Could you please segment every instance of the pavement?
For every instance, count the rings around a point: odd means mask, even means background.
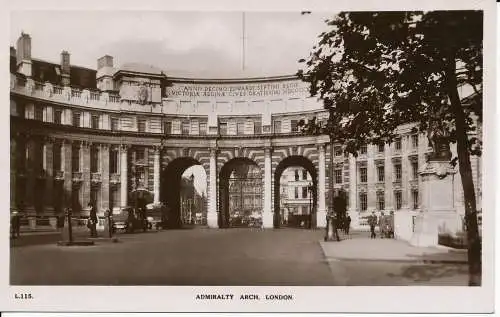
[[[11,247],[10,258],[10,282],[14,285],[257,285],[262,286],[271,285],[324,286],[347,285],[358,286],[457,285],[466,286],[468,281],[466,254],[462,249],[458,251],[443,247],[429,248],[416,248],[402,241],[387,239],[369,239],[369,233],[355,231],[340,242],[323,242],[324,230],[284,229],[188,229],[118,235],[119,244],[104,238],[95,239],[95,246],[62,247],[55,244],[61,239],[61,234],[26,235],[14,240],[19,245]],[[88,231],[83,230],[76,235],[88,240]]]
[[[367,261],[382,261],[403,262],[420,263],[437,264],[441,263],[460,264],[467,264],[467,250],[457,250],[442,246],[430,247],[415,247],[404,241],[392,239],[371,239],[362,237],[355,239],[346,239],[339,242],[333,241],[326,242],[322,241],[319,242],[327,259]]]

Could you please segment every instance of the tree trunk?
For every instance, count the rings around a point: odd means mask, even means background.
[[[476,200],[472,175],[466,127],[466,120],[465,116],[458,92],[455,72],[456,66],[453,58],[447,68],[446,77],[447,89],[456,123],[457,151],[458,155],[459,169],[464,194],[465,210],[465,219],[467,231],[468,258],[469,272],[469,286],[480,286],[482,276],[481,253],[481,243],[478,232]]]

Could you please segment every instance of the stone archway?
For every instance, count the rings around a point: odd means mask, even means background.
[[[160,179],[160,201],[164,203],[168,206],[169,213],[168,218],[168,228],[179,228],[183,227],[183,222],[181,216],[181,178],[184,172],[190,167],[196,165],[202,165],[200,162],[193,158],[189,157],[180,157],[170,162],[166,167],[162,169]]]
[[[262,226],[262,198],[263,200],[262,172],[259,166],[251,159],[238,157],[232,159],[223,165],[219,174],[219,205],[218,222],[219,228]]]
[[[279,228],[281,223],[280,201],[281,197],[281,187],[280,180],[283,173],[288,167],[302,167],[308,172],[312,180],[311,188],[312,194],[312,209],[309,214],[309,219],[308,228],[316,228],[316,217],[318,202],[318,175],[314,165],[307,157],[295,155],[287,157],[281,161],[276,168],[274,174],[274,212],[273,223],[275,228]]]

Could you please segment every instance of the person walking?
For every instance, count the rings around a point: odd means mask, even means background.
[[[348,214],[345,221],[345,232],[348,236],[350,230],[351,218]]]
[[[386,235],[387,233],[386,218],[383,211],[381,211],[381,215],[379,217],[378,226],[379,224],[380,237],[383,239]]]
[[[16,211],[15,210],[12,214],[11,219],[11,238],[14,239],[19,237],[20,235],[20,216],[18,212]]]
[[[91,208],[90,213],[89,220],[88,220],[90,232],[91,237],[97,237],[97,230],[96,228],[98,220],[97,215],[96,207],[94,203],[90,202],[92,203],[89,203],[89,207]]]
[[[376,238],[375,227],[377,223],[377,216],[376,216],[374,211],[372,211],[372,213],[368,218],[368,223],[370,227],[371,237],[372,239]]]
[[[394,220],[394,212],[392,209],[390,212],[389,220],[388,218],[389,233],[389,237],[394,239],[395,238],[394,229],[395,231]]]

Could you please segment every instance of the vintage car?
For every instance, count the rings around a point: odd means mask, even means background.
[[[146,205],[147,214],[146,218],[148,223],[148,228],[151,229],[155,228],[158,231],[160,228],[164,229],[167,227],[168,213],[168,208],[165,204],[160,202],[161,203],[153,203]]]
[[[119,214],[113,215],[113,229],[116,233],[120,231],[130,233],[141,229],[144,231],[146,231],[148,227],[147,220],[141,213],[137,211],[132,207],[126,206],[128,207],[122,207]]]

